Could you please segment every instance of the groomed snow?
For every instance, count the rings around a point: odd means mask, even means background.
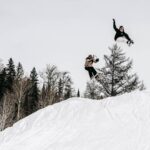
[[[0,133],[0,150],[150,150],[150,94],[147,92],[140,92],[136,91],[131,93],[99,101],[87,99],[79,98],[73,98],[51,106],[45,108],[21,120],[12,127],[7,129]]]

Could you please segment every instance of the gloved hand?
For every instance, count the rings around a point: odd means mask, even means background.
[[[115,19],[113,17],[113,22],[115,22]]]
[[[97,62],[95,63],[99,62],[99,58],[96,58],[95,62]]]

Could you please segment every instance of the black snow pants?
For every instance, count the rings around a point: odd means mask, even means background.
[[[97,74],[97,71],[93,68],[95,67],[85,67],[85,70],[87,70],[89,74],[90,78],[91,78]]]

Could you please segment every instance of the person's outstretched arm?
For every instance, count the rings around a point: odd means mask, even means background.
[[[116,32],[118,31],[118,28],[116,27],[116,23],[114,18],[113,20],[113,27]]]
[[[131,41],[131,40],[128,34],[126,33],[124,33],[124,37],[129,41]]]

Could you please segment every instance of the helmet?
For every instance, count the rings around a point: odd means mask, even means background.
[[[90,58],[94,57],[90,54],[88,57],[89,58]]]

